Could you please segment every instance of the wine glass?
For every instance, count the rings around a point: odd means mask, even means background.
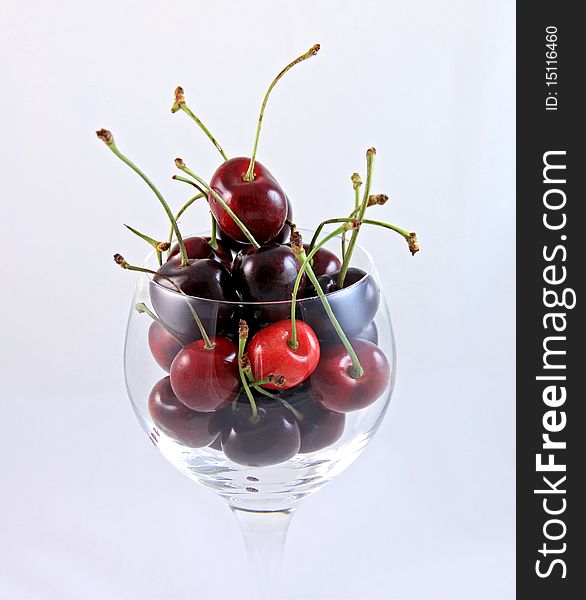
[[[137,283],[127,327],[125,350],[125,377],[131,404],[144,431],[168,461],[188,477],[222,497],[236,516],[242,531],[254,575],[257,600],[278,600],[281,564],[286,533],[293,513],[300,502],[347,468],[358,457],[378,428],[387,409],[394,385],[396,370],[396,353],[389,311],[371,255],[357,244],[351,266],[362,270],[362,278],[343,289],[326,295],[340,325],[354,346],[378,347],[387,361],[386,368],[376,368],[376,376],[385,378],[376,396],[364,408],[359,397],[355,406],[348,406],[343,392],[331,404],[320,402],[315,371],[303,384],[284,391],[270,390],[274,397],[268,397],[254,390],[254,400],[265,421],[253,424],[250,419],[251,406],[247,395],[241,392],[233,402],[212,412],[194,412],[174,397],[167,371],[171,360],[183,345],[200,337],[194,325],[193,311],[197,313],[210,337],[222,334],[237,343],[239,319],[247,320],[251,335],[268,324],[290,317],[291,302],[222,302],[185,296],[154,281],[150,275],[141,274]],[[340,340],[318,296],[298,299],[296,317],[313,328],[320,342],[321,360],[327,360],[332,348],[340,348]],[[155,256],[151,255],[144,266],[153,270],[157,268]],[[216,377],[212,365],[205,377]],[[158,325],[144,311],[161,320]],[[165,336],[168,330],[174,337]]]

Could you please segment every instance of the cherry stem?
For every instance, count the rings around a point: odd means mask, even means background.
[[[365,212],[368,205],[372,180],[373,171],[376,152],[375,148],[369,148],[366,153],[367,170],[366,177],[366,182],[362,202],[358,211],[357,218],[359,222],[363,221]],[[356,228],[353,232],[349,243],[344,255],[342,265],[340,271],[337,286],[342,289],[345,278],[356,243],[360,228]]]
[[[244,181],[252,182],[255,179],[254,170],[256,156],[265,108],[272,90],[284,74],[297,64],[317,54],[320,48],[320,44],[315,44],[304,54],[298,57],[281,70],[281,71],[275,78],[270,85],[265,95],[262,103],[258,121],[253,150],[248,168],[243,178]]]
[[[217,234],[217,223],[212,213],[211,215],[211,235],[210,239],[209,244],[212,248],[212,249],[216,250],[218,249]]]
[[[255,249],[259,249],[260,245],[253,236],[244,224],[226,203],[217,192],[210,187],[205,181],[185,165],[182,159],[178,158],[175,161],[176,166],[181,170],[189,175],[202,185],[214,198],[230,216]]]
[[[188,258],[184,242],[180,232],[176,221],[173,216],[168,204],[160,192],[153,183],[133,162],[120,152],[115,143],[113,136],[109,130],[102,129],[96,132],[98,136],[114,154],[141,177],[157,197],[164,209],[168,217],[175,232],[180,248],[182,260],[182,266],[186,266]]]
[[[250,372],[250,364],[247,356],[246,358],[249,368],[245,372],[243,365],[244,352],[248,335],[248,326],[244,320],[240,320],[239,327],[238,354],[238,366],[240,378],[244,389],[250,403],[252,413],[251,418],[251,422],[256,422],[259,420],[257,406],[248,383],[248,378],[253,376]]]
[[[298,345],[296,334],[296,321],[295,317],[297,296],[301,279],[304,272],[306,272],[315,289],[332,324],[341,341],[352,360],[352,364],[350,368],[350,375],[354,378],[358,379],[364,375],[364,370],[354,350],[345,333],[339,323],[328,301],[310,264],[311,260],[318,250],[329,241],[349,229],[355,229],[357,226],[356,222],[352,220],[328,235],[311,250],[306,256],[302,244],[299,243],[300,251],[296,253],[297,258],[302,264],[295,282],[292,296],[291,317],[292,335],[289,344],[294,350]]]
[[[410,250],[413,255],[420,250],[418,239],[415,232],[409,232],[397,226],[381,221],[369,219],[363,219],[362,224],[365,224],[377,226],[392,230],[398,233],[407,241]],[[314,246],[316,237],[321,231],[325,225],[336,223],[355,223],[359,227],[360,223],[357,219],[350,217],[348,218],[336,218],[323,221],[318,227],[310,245],[310,250],[312,250],[312,243]]]
[[[272,399],[280,402],[288,409],[292,412],[297,421],[302,421],[304,417],[302,413],[296,409],[287,401],[277,395],[271,393],[267,391],[260,387],[254,386],[256,391]]]
[[[124,226],[136,235],[151,245],[155,250],[159,266],[162,266],[162,252],[168,250],[170,246],[170,242],[160,242],[142,233],[130,226],[125,224]]]
[[[135,310],[140,313],[145,313],[155,322],[162,328],[179,344],[183,347],[184,345],[178,338],[160,318],[155,314],[143,303],[137,303],[135,306]]]
[[[139,272],[159,277],[169,282],[180,294],[184,296],[186,302],[192,314],[204,341],[204,347],[209,350],[215,349],[215,344],[212,343],[208,335],[198,314],[189,301],[189,297],[174,280],[167,276],[147,268],[130,265],[120,254],[116,253],[114,256],[114,261],[124,269],[132,271]]]
[[[222,148],[215,138],[202,122],[190,109],[185,102],[184,91],[182,87],[178,86],[175,91],[175,102],[171,108],[171,112],[174,113],[181,110],[187,114],[202,130],[220,153],[225,160],[228,160],[227,156]]]
[[[405,238],[408,244],[411,254],[414,255],[420,250],[420,248],[416,232],[409,232],[403,229],[391,224],[381,221],[368,219],[364,219],[362,222],[366,224],[374,225],[392,230],[398,233]]]

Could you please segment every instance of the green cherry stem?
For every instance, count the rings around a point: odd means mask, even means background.
[[[227,156],[222,148],[215,138],[202,122],[192,111],[185,102],[184,91],[182,87],[178,86],[174,92],[175,100],[170,112],[174,113],[181,109],[184,112],[198,125],[220,153],[224,160],[228,160]]]
[[[416,232],[409,232],[403,229],[391,224],[381,221],[368,219],[364,219],[362,222],[365,224],[373,225],[389,229],[394,231],[398,233],[405,238],[408,244],[411,254],[414,255],[420,250],[420,248]]]
[[[159,317],[155,314],[143,303],[137,303],[135,306],[135,310],[140,313],[145,313],[155,322],[169,334],[177,343],[183,347],[184,345],[178,338]]]
[[[159,266],[162,266],[162,252],[167,251],[170,246],[170,242],[160,242],[140,232],[129,225],[125,224],[124,226],[136,235],[151,245],[155,250]]]
[[[355,211],[358,211],[360,207],[360,188],[362,185],[362,181],[359,173],[356,172],[352,174],[351,179],[353,185],[353,189],[355,194],[355,208],[354,206]]]
[[[349,229],[355,229],[357,226],[356,221],[352,220],[325,237],[322,241],[317,244],[306,257],[301,239],[297,242],[292,242],[291,246],[298,259],[301,264],[300,270],[296,279],[292,296],[291,318],[292,334],[289,344],[294,350],[298,345],[296,334],[296,321],[295,316],[297,296],[300,283],[303,273],[306,272],[315,289],[330,320],[334,328],[352,361],[350,369],[350,374],[353,378],[357,379],[363,376],[364,371],[356,354],[345,333],[339,323],[328,301],[310,264],[311,259],[320,248],[336,236]]]
[[[186,265],[188,259],[186,249],[181,234],[168,204],[160,192],[153,183],[133,162],[120,152],[115,143],[112,133],[104,128],[95,133],[117,157],[139,175],[150,188],[157,197],[164,209],[169,219],[174,230],[180,247],[182,260],[182,266]]]
[[[407,241],[411,253],[414,254],[420,250],[416,232],[409,232],[397,226],[381,221],[369,219],[364,219],[361,223],[380,227],[392,230],[398,233]],[[336,218],[327,220],[321,223],[316,230],[316,234],[320,233],[324,226],[328,224],[341,223],[355,223],[356,228],[360,228],[360,223],[357,219],[349,217],[350,218]],[[316,235],[314,233],[314,238],[311,243],[315,246]],[[314,249],[310,244],[310,251]]]
[[[247,171],[243,177],[243,180],[250,182],[255,179],[254,168],[263,118],[265,109],[270,95],[273,89],[282,76],[286,73],[293,67],[299,63],[317,54],[320,48],[320,44],[314,44],[307,52],[300,56],[283,68],[271,83],[265,95],[262,103],[257,125],[252,155]]]
[[[256,402],[250,389],[248,381],[250,377],[252,377],[250,362],[247,355],[245,355],[245,348],[249,331],[246,321],[240,320],[239,324],[238,355],[238,365],[240,378],[245,392],[249,400],[252,412],[251,418],[251,422],[257,422],[259,418]]]
[[[373,148],[369,148],[366,153],[367,169],[366,180],[363,197],[357,216],[357,221],[362,222],[369,200],[376,150]],[[342,289],[344,281],[356,243],[359,231],[357,227],[353,232],[344,256],[338,279],[338,286]]]
[[[128,263],[121,254],[116,253],[114,256],[114,260],[122,269],[143,273],[162,278],[169,282],[184,298],[196,323],[204,341],[204,345],[206,349],[211,350],[215,349],[215,344],[213,344],[208,335],[198,314],[189,301],[188,295],[169,277],[147,268],[135,266]]]
[[[211,235],[210,239],[209,244],[212,248],[212,249],[216,250],[218,249],[217,234],[217,223],[212,213],[211,218]]]
[[[184,161],[180,158],[176,158],[175,163],[178,168],[193,178],[207,190],[229,215],[247,238],[255,249],[259,249],[260,245],[252,235],[249,230],[215,190],[214,190],[200,177],[185,165]]]

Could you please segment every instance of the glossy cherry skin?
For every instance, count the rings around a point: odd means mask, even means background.
[[[186,299],[183,295],[178,293],[172,284],[165,278],[156,275],[150,286],[151,301],[158,315],[169,328],[184,338],[192,340],[201,338],[200,333],[189,306],[195,310],[201,319],[208,334],[213,336],[224,327],[232,315],[233,310],[229,304],[222,304],[215,302],[206,302],[204,299],[232,302],[239,299],[231,274],[222,264],[212,259],[189,259],[187,267],[181,267],[180,258],[174,258],[160,266],[158,272],[174,281],[190,298]]]
[[[319,277],[320,276],[333,273],[338,272],[341,267],[341,262],[337,256],[331,251],[321,246],[314,255],[312,261],[312,268],[315,275]],[[307,255],[309,252],[309,244],[304,244],[304,248]]]
[[[249,246],[242,249],[235,257],[232,269],[235,284],[241,295],[243,300],[251,302],[271,302],[287,300],[291,300],[295,281],[299,273],[300,264],[290,247],[274,243],[269,243],[259,249]],[[300,291],[305,288],[305,276],[303,274],[300,285]]]
[[[365,340],[353,339],[351,343],[364,370],[363,376],[356,379],[350,375],[349,368],[352,363],[347,351],[341,344],[328,347],[323,349],[320,361],[311,378],[312,393],[317,401],[325,408],[331,411],[343,413],[359,410],[368,406],[377,400],[383,393],[389,384],[391,373],[390,365],[385,355],[380,348],[371,342]]]
[[[237,347],[235,343],[225,337],[219,336],[212,339],[215,349],[206,349],[203,339],[199,340],[184,347],[177,355],[173,361],[170,373],[173,391],[180,401],[190,409],[202,412],[214,411],[226,405],[233,400],[238,392],[240,385],[237,360]]]
[[[172,361],[178,353],[183,347],[171,334],[154,320],[149,327],[148,338],[149,347],[153,356],[160,367],[168,373],[170,370]]]
[[[289,243],[291,233],[291,229],[289,225],[285,222],[283,227],[276,237],[270,241],[281,244]],[[292,204],[287,196],[287,208],[286,221],[292,222],[293,222],[293,213]]]
[[[297,335],[298,347],[294,350],[288,343],[291,338],[291,322],[289,318],[272,324],[258,331],[252,338],[247,346],[247,350],[255,378],[262,379],[271,374],[280,375],[284,377],[286,381],[284,386],[278,387],[272,384],[264,384],[263,387],[270,389],[288,389],[296,386],[307,379],[315,369],[320,359],[320,345],[314,332],[307,324],[301,321],[297,321]]]
[[[227,458],[238,464],[254,467],[263,467],[281,463],[295,456],[299,450],[301,441],[299,427],[292,413],[276,402],[263,404],[259,402],[257,406],[258,414],[258,420],[252,419],[252,411],[249,405],[239,404],[236,412],[233,416],[231,426],[225,429],[222,434],[222,448]]]
[[[339,271],[342,264],[339,259],[332,251],[322,247],[312,257],[311,267],[316,276],[325,275]],[[309,254],[309,244],[302,244],[306,255]],[[310,290],[315,293],[312,285]]]
[[[309,400],[297,405],[295,409],[299,410],[303,417],[298,423],[300,431],[301,439],[300,454],[314,452],[330,446],[340,439],[343,433],[345,425],[345,415],[341,413],[328,410],[310,398]]]
[[[237,252],[242,249],[243,245],[248,245],[248,239],[245,243],[239,242],[233,239],[220,229],[217,230],[217,238],[225,247]],[[291,228],[286,222],[283,227],[276,237],[269,241],[276,243],[283,244],[290,242]],[[292,205],[289,199],[287,197],[287,212],[286,221],[292,222],[293,218],[293,212]]]
[[[187,253],[189,259],[212,259],[219,262],[229,269],[233,259],[231,249],[220,240],[217,240],[217,248],[213,249],[209,244],[211,237],[192,236],[184,239],[184,242]],[[180,256],[180,248],[177,242],[170,250],[167,261]]]
[[[378,310],[380,303],[380,289],[372,276],[357,268],[349,268],[343,289],[337,291],[336,286],[339,271],[318,277],[323,290],[327,295],[330,304],[334,313],[346,335],[350,337],[356,337],[372,322]],[[327,315],[319,298],[315,297],[303,300],[301,304],[301,316],[314,330],[321,342],[332,342],[336,340],[337,335]]]
[[[246,226],[258,243],[262,244],[276,237],[284,226],[287,214],[287,198],[285,193],[269,171],[257,161],[254,168],[255,180],[248,182],[243,179],[251,159],[244,157],[236,157],[228,160],[221,164],[212,177],[210,183],[211,188],[219,195]],[[248,240],[230,216],[210,193],[209,198],[210,208],[220,228],[234,240],[246,243]]]
[[[213,413],[202,413],[191,410],[178,400],[172,389],[169,377],[165,377],[155,384],[149,396],[148,403],[148,411],[156,427],[170,437],[184,445],[195,448],[207,446],[218,437],[218,431],[213,431],[210,425]]]

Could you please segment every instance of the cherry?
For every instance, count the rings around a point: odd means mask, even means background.
[[[202,413],[191,410],[178,400],[172,389],[169,376],[156,383],[149,395],[148,404],[149,413],[156,427],[164,433],[184,445],[195,448],[204,447],[213,442],[218,435],[218,431],[213,431],[210,425],[213,413]]]
[[[389,383],[391,373],[389,363],[385,355],[379,347],[366,340],[356,339],[351,342],[353,348],[365,373],[359,378],[353,378],[351,371],[352,360],[343,345],[336,345],[325,348],[322,352],[320,361],[311,378],[312,392],[317,400],[324,408],[336,412],[344,413],[365,408],[374,402],[383,394]]]
[[[331,251],[321,246],[313,257],[312,267],[316,276],[320,276],[337,272],[341,268],[341,263],[338,257]],[[304,249],[306,253],[309,253],[309,244],[304,244]]]
[[[326,294],[332,309],[342,328],[348,337],[357,337],[371,322],[377,313],[380,303],[380,290],[373,277],[358,268],[349,268],[344,283],[344,288],[340,290],[336,288],[339,271],[320,276],[318,280],[322,289]],[[337,335],[326,314],[319,298],[309,298],[300,303],[302,317],[315,331],[320,341],[332,341],[336,339]]]
[[[288,460],[298,453],[301,441],[299,428],[296,420],[290,411],[276,402],[257,405],[257,415],[254,419],[250,405],[239,404],[230,426],[222,432],[222,448],[227,458],[238,464],[255,467],[262,467],[277,464]]]
[[[217,247],[215,250],[210,244],[211,237],[191,236],[193,237],[184,238],[184,242],[187,253],[188,259],[212,259],[219,262],[229,269],[233,260],[231,251],[229,247],[216,239]],[[180,249],[179,244],[175,244],[170,250],[167,260],[180,257]]]
[[[291,229],[287,222],[288,221],[292,221],[293,215],[292,205],[289,199],[287,197],[287,213],[285,225],[283,227],[276,237],[269,241],[281,244],[288,242],[291,233]],[[243,243],[236,241],[220,229],[217,230],[217,237],[218,241],[221,241],[224,246],[236,252],[242,249]]]
[[[243,223],[258,243],[262,244],[275,238],[283,228],[289,207],[287,198],[282,188],[266,168],[256,161],[257,150],[264,113],[270,93],[282,76],[297,64],[317,54],[320,47],[316,44],[281,70],[271,83],[263,99],[257,124],[253,150],[250,158],[239,157],[227,160],[218,168],[211,179],[210,186]],[[236,241],[245,242],[250,239],[217,201],[213,194],[209,194],[210,207],[221,229]]]
[[[257,161],[254,168],[255,176],[253,181],[243,180],[251,159],[244,157],[236,157],[223,162],[211,178],[210,185],[242,221],[256,240],[262,244],[276,237],[283,228],[287,215],[287,198],[284,191],[269,171]],[[209,197],[210,208],[221,230],[236,241],[246,243],[248,239],[232,218],[217,201],[211,193]]]
[[[156,361],[163,370],[170,373],[171,364],[174,358],[183,347],[175,337],[158,323],[153,321],[149,327],[148,336],[148,343],[152,354]]]
[[[316,336],[312,329],[305,323],[297,320],[297,339],[298,345],[295,349],[290,345],[291,335],[291,320],[286,319],[267,326],[256,333],[249,342],[247,350],[254,375],[257,380],[263,379],[271,374],[283,376],[286,383],[280,387],[270,383],[264,384],[263,387],[274,389],[286,389],[294,387],[308,378],[317,366],[320,358],[320,347]]]
[[[272,302],[286,300],[291,300],[294,284],[300,269],[300,263],[290,247],[274,243],[269,243],[256,250],[251,246],[243,248],[235,257],[232,269],[235,283],[242,296],[243,300],[255,302]],[[303,289],[305,285],[305,275],[299,287]]]
[[[317,451],[327,447],[335,443],[341,436],[344,430],[345,424],[345,415],[341,413],[329,411],[317,403],[312,398],[294,407],[301,413],[303,418],[298,422],[301,438],[301,445],[299,453],[308,453]]]
[[[197,311],[206,330],[212,335],[224,327],[234,311],[229,304],[221,304],[222,301],[230,302],[237,301],[238,297],[231,274],[223,265],[212,259],[190,259],[185,267],[181,266],[181,260],[177,257],[166,262],[157,272],[150,287],[150,294],[153,305],[160,318],[175,332],[193,339],[200,338],[190,307]],[[177,293],[176,285],[183,293],[194,298],[189,298]],[[221,302],[210,302],[206,300],[216,300]]]
[[[181,402],[191,409],[203,412],[213,411],[224,406],[235,398],[240,386],[237,362],[237,347],[235,343],[224,337],[218,336],[211,340],[213,348],[206,347],[204,340],[199,340],[184,347],[176,356],[171,366],[171,384],[174,392]]]
[[[289,241],[291,233],[291,228],[288,222],[291,223],[293,219],[293,211],[291,202],[287,196],[287,210],[286,219],[285,223],[283,227],[276,237],[270,241],[281,244],[284,244]]]

